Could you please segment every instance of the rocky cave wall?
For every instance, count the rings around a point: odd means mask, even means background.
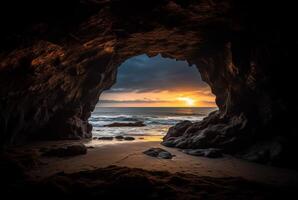
[[[150,56],[159,55],[187,61],[191,64],[196,64],[203,78],[210,86],[215,95],[219,111],[213,113],[200,123],[178,125],[170,129],[164,140],[164,145],[182,148],[204,148],[215,147],[224,149],[228,153],[240,153],[253,161],[294,164],[289,160],[295,151],[294,142],[297,138],[297,129],[294,118],[289,116],[297,111],[297,95],[295,91],[295,58],[297,47],[296,31],[292,29],[295,12],[290,12],[291,5],[252,1],[246,1],[188,0],[156,0],[152,1],[122,0],[46,1],[38,5],[34,0],[23,3],[15,1],[7,5],[2,5],[1,22],[4,31],[1,33],[0,70],[0,115],[1,145],[22,143],[34,139],[69,139],[91,137],[91,126],[88,119],[98,100],[100,93],[114,83],[118,66],[127,59],[133,56],[145,53]],[[11,15],[21,16],[16,19],[6,17]]]

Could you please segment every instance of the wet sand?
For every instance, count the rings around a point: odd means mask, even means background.
[[[154,136],[152,137],[144,137],[139,140],[137,136],[135,141],[103,141],[95,140],[82,142],[88,147],[93,147],[88,149],[87,154],[66,158],[57,158],[39,157],[43,164],[37,168],[31,170],[30,174],[37,179],[47,177],[56,173],[61,172],[72,173],[86,170],[90,170],[105,167],[112,165],[144,169],[147,170],[164,170],[172,173],[179,172],[198,175],[196,176],[223,177],[241,177],[249,180],[277,185],[293,185],[297,184],[298,176],[298,171],[277,168],[249,162],[226,155],[222,158],[210,159],[212,158],[197,157],[188,155],[181,152],[177,149],[160,146],[161,136]],[[176,155],[173,159],[168,160],[150,157],[142,153],[142,152],[152,147],[160,147]],[[37,143],[29,147],[37,150],[46,147],[55,147],[68,144],[81,142],[83,141],[60,141],[58,142],[53,142]]]

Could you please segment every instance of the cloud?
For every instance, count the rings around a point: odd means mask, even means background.
[[[207,104],[214,104],[214,101],[199,101],[200,103]]]
[[[99,100],[99,103],[102,104],[110,104],[110,103],[115,104],[130,103],[134,103],[132,104],[137,103],[168,103],[173,101],[159,100],[149,100],[151,99],[145,100],[112,100],[106,99],[104,100]]]
[[[118,71],[117,80],[116,84],[112,88],[112,89],[105,92],[109,93],[134,92],[142,93],[149,92],[155,92],[167,90],[173,90],[189,88],[198,89],[207,87],[206,83],[202,81],[200,74],[195,66],[189,66],[186,61],[178,61],[171,59],[163,58],[159,55],[151,58],[145,55],[140,55],[127,60],[120,67]]]
[[[140,87],[140,89],[126,88],[111,88],[111,89],[106,91],[106,93],[129,93],[127,92],[142,93],[150,92],[157,93],[162,91],[166,91],[162,89],[153,89],[145,88],[141,89]]]

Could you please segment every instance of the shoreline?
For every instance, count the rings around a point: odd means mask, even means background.
[[[139,136],[133,135],[124,135],[127,136],[132,137],[135,139],[133,140],[119,140],[114,137],[113,136],[113,140],[105,140],[95,139],[87,140],[83,140],[83,144],[87,146],[88,147],[99,147],[107,145],[115,145],[128,144],[140,142],[161,142],[164,135],[154,135],[150,136],[146,135],[137,135]]]
[[[183,153],[178,149],[165,147],[160,144],[161,136],[150,137],[146,136],[140,136],[145,139],[137,139],[133,141],[96,141],[92,140],[72,141],[60,141],[40,142],[26,146],[27,148],[38,152],[40,148],[50,147],[51,148],[66,145],[82,143],[88,148],[88,154],[64,158],[48,157],[40,156],[40,160],[43,164],[32,170],[28,173],[34,178],[39,179],[45,178],[60,172],[69,173],[73,173],[107,167],[111,165],[115,165],[121,167],[138,168],[151,171],[167,171],[171,173],[183,173],[192,174],[198,176],[205,176],[218,178],[225,177],[240,177],[252,181],[276,185],[293,185],[297,184],[298,176],[298,172],[293,170],[278,168],[254,163],[239,159],[226,155],[222,158],[218,158],[214,159],[202,157],[196,157]],[[152,147],[159,147],[164,149],[175,155],[173,159],[168,160],[150,157],[142,153]]]

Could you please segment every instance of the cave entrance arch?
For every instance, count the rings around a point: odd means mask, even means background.
[[[160,54],[150,57],[145,54],[141,54],[130,58],[124,61],[118,69],[116,81],[112,87],[102,93],[96,106],[89,120],[93,127],[93,138],[97,140],[112,140],[112,137],[121,136],[126,136],[138,138],[144,138],[152,140],[159,140],[167,131],[170,127],[184,120],[196,121],[200,121],[211,112],[217,109],[215,102],[215,97],[212,93],[209,85],[202,80],[200,73],[195,65],[190,64],[184,60],[178,60],[164,57]]]

